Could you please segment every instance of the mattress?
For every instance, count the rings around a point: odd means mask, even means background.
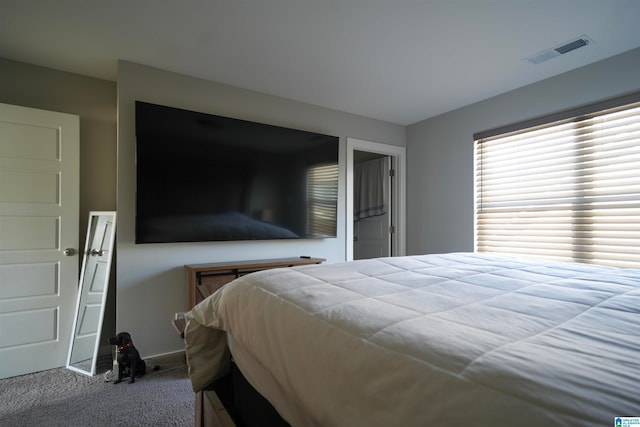
[[[365,426],[485,425],[514,424],[522,426],[579,425],[611,425],[615,416],[640,416],[640,271],[582,264],[546,262],[475,253],[447,254],[386,258],[262,271],[245,276],[227,285],[187,313],[186,351],[193,391],[201,390],[223,371],[229,356],[227,333],[231,334],[246,356],[276,384],[262,388],[258,378],[251,384],[273,403],[283,417],[295,426]],[[271,400],[268,390],[276,388],[283,395]]]

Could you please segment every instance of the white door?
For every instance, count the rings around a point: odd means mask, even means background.
[[[9,105],[0,103],[0,378],[60,367],[65,365],[73,320],[78,283],[79,258],[77,254],[79,213],[79,118],[72,115]]]
[[[354,227],[354,259],[366,259],[391,256],[390,245],[390,235],[389,230],[391,225],[389,220],[390,216],[387,212],[383,215],[364,219],[355,222]]]
[[[392,223],[391,220],[392,215],[391,213],[392,205],[390,201],[392,198],[390,194],[392,186],[390,182],[391,178],[391,174],[386,174],[386,178],[383,181],[383,186],[384,202],[385,206],[384,213],[354,221],[354,226],[353,230],[354,238],[354,259],[366,259],[391,256],[391,243],[390,232]],[[390,171],[391,167],[390,157],[387,156],[383,158],[385,171]]]

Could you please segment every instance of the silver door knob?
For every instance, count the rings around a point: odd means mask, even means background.
[[[104,250],[102,250],[92,249],[90,253],[93,256],[103,256]]]
[[[76,254],[78,252],[73,248],[66,248],[63,252],[64,255],[67,256],[72,256]]]

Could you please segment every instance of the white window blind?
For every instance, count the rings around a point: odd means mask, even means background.
[[[504,252],[567,261],[576,261],[624,267],[640,268],[640,101],[514,131],[476,139],[476,250],[480,252]]]
[[[311,235],[320,236],[336,236],[338,173],[338,164],[332,164],[330,165],[319,165],[311,167],[307,169],[307,233]]]

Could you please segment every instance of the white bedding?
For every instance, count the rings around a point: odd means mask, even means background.
[[[292,425],[335,426],[436,426],[440,425],[597,426],[613,425],[614,416],[640,416],[640,270],[607,268],[589,265],[533,261],[483,254],[458,253],[368,260],[263,271],[237,279],[187,313],[186,350],[194,392],[208,385],[225,362],[226,331],[278,382],[289,403],[271,402]],[[260,384],[253,384],[263,394]]]

